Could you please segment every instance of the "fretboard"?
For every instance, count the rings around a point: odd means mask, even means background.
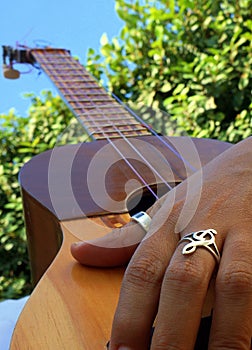
[[[105,91],[78,61],[71,56],[69,51],[62,49],[50,49],[33,49],[31,53],[35,60],[39,64],[41,68],[49,77],[53,82],[69,106],[83,126],[90,137],[95,140],[110,138],[116,138],[149,135],[152,133],[126,109]]]

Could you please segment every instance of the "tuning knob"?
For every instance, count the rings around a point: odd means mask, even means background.
[[[20,76],[20,72],[18,70],[14,69],[10,66],[5,64],[3,64],[3,74],[5,78],[10,79],[18,79]]]

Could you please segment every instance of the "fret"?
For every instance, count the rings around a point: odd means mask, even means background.
[[[75,111],[79,118],[80,114],[84,118],[88,116],[95,118],[95,114],[92,114],[92,111],[96,111],[94,112],[100,111],[100,115],[101,113],[109,122],[110,120],[110,115],[112,114],[117,117],[117,113],[116,113],[109,105],[105,112],[102,112],[102,108],[98,108],[100,107],[97,105],[95,106],[81,106],[75,107]],[[135,120],[132,116],[131,120],[129,117],[128,121],[131,122],[129,121],[135,122]],[[108,108],[110,107],[110,109]]]
[[[112,104],[109,100],[108,102],[110,103],[104,104],[104,101],[95,103],[91,101],[90,102],[85,104],[84,102],[81,103],[77,101],[74,102],[76,102],[75,105],[76,110],[80,109],[85,108],[86,111],[92,110],[96,110],[101,112],[99,113],[110,112],[119,112],[121,109],[119,105],[118,107],[116,101],[112,101]],[[124,113],[126,113],[125,110]]]
[[[93,82],[92,83],[88,83],[89,85],[89,89],[87,91],[87,89],[86,83],[84,86],[83,82],[82,82],[78,84],[77,83],[73,84],[73,82],[70,82],[70,87],[68,83],[69,82],[62,81],[57,84],[61,86],[59,87],[62,89],[68,88],[66,89],[77,90],[77,92],[79,88],[80,89],[85,90],[88,92],[90,88],[90,90],[97,89],[98,91],[98,89],[102,92],[103,92],[97,83]]]
[[[110,120],[115,120],[117,119],[124,118],[124,120],[128,119],[129,120],[134,120],[136,123],[136,121],[128,112],[128,115],[125,111],[125,109],[117,110],[116,109],[109,111],[109,115],[106,114],[106,111],[99,112],[99,110],[97,109],[89,109],[89,111],[88,111],[91,118],[98,118],[96,117],[106,118],[107,121],[109,117]],[[110,115],[114,115],[118,116],[116,118],[110,117],[108,116]],[[88,117],[88,115],[86,114],[82,115]],[[81,114],[78,115],[81,116]]]
[[[85,80],[83,77],[79,76],[77,77],[79,78],[74,77],[69,80],[69,77],[65,76],[60,76],[62,77],[56,76],[51,76],[51,80],[52,79],[60,84],[61,82],[64,83],[70,84],[70,87],[72,83],[82,84],[85,83],[89,84],[89,86],[95,86],[95,82],[94,81],[90,79],[91,80]],[[49,73],[48,74],[49,76]]]
[[[69,90],[73,90],[70,88],[66,88],[61,90],[64,92],[64,96],[71,98],[72,96],[76,96],[77,98],[83,96],[93,97],[94,96],[107,96],[102,92],[98,90],[99,91],[95,91],[89,90],[91,91],[87,91],[84,89],[76,88],[77,92],[71,91]]]
[[[108,133],[119,133],[117,134],[130,132],[133,130],[130,128],[125,128],[125,124],[123,128],[123,125],[120,126],[116,125],[116,129],[112,130],[111,129],[111,125],[107,125],[100,128],[95,127],[91,128],[93,127],[90,128],[91,131],[95,131],[96,134],[103,134],[101,133],[105,132],[106,128],[109,128],[110,130],[109,129]],[[134,128],[134,132],[137,134],[138,131],[143,131],[144,129],[144,127],[140,128],[139,126],[138,128]],[[101,129],[103,130],[100,130]]]
[[[54,79],[54,83],[60,88],[58,89],[60,89],[62,85],[70,85],[72,89],[72,84],[75,83],[75,85],[73,85],[77,88],[75,89],[80,88],[93,88],[97,85],[96,84],[95,82],[90,82],[74,79],[70,81],[68,80],[63,81],[62,79],[61,81],[58,79]],[[51,78],[52,79],[53,81],[53,78]],[[83,84],[84,83],[86,84]]]
[[[104,119],[103,121],[99,121],[89,120],[87,118],[79,117],[80,120],[84,120],[86,124],[88,127],[97,126],[101,127],[106,126],[116,127],[121,125],[137,128],[141,126],[142,129],[142,125],[136,122],[135,123],[130,121],[130,124],[127,120],[126,122],[123,120],[109,120],[109,122],[108,122]]]
[[[94,120],[89,122],[87,122],[87,126],[88,126],[90,130],[98,129],[99,128],[103,129],[107,128],[112,127],[121,131],[123,130],[125,131],[130,129],[133,125],[129,126],[128,124],[123,122],[119,123],[118,122],[116,123],[110,124],[112,123],[103,123],[95,124]],[[137,124],[133,124],[137,127],[134,128],[134,130],[141,130],[145,128],[139,126],[139,124],[135,123]]]
[[[82,101],[81,103],[78,101],[68,101],[71,106],[75,109],[77,110],[80,108],[84,108],[88,109],[88,108],[92,109],[97,108],[100,110],[102,110],[107,109],[107,110],[112,108],[111,104],[110,102],[107,106],[105,105],[104,104],[105,101],[102,100],[98,101],[91,101],[87,100],[86,102]]]
[[[107,121],[107,118],[101,119],[94,119],[96,120],[90,119],[89,121],[88,116],[85,116],[85,120],[87,121],[87,125],[89,123],[94,123],[98,122],[100,126],[106,125],[110,125],[111,123],[112,122],[117,122],[116,125],[127,125],[129,124],[129,120],[124,120],[126,119],[121,120],[117,118],[110,118],[109,121],[110,123],[104,124],[103,125],[104,120]],[[132,122],[131,120],[131,125],[139,125],[139,123],[135,121],[136,122]],[[80,118],[82,117],[80,116],[79,116]]]
[[[114,131],[114,132],[110,130],[110,131],[105,130],[104,132],[98,131],[92,133],[91,132],[89,136],[93,136],[96,140],[109,139],[115,139],[122,138],[122,134],[126,137],[130,137],[134,136],[135,137],[140,136],[145,134],[142,134],[137,131],[133,130],[129,130],[128,132],[120,133],[118,132],[120,131]]]
[[[122,137],[122,135],[126,137],[146,135],[152,134],[147,128],[138,121],[121,105],[103,89],[78,61],[72,58],[69,51],[61,49],[48,49],[35,49],[31,52],[35,59],[46,73],[51,79],[67,102],[70,107],[86,130],[89,136],[95,139],[118,138]]]
[[[108,97],[110,96],[101,96],[104,98],[100,98],[102,97],[98,95],[92,95],[92,100],[90,101],[90,97],[89,99],[88,96],[78,95],[73,96],[71,95],[72,96],[68,98],[68,101],[69,103],[74,102],[90,102],[103,102],[110,101],[112,100]],[[96,96],[98,97],[93,97]]]

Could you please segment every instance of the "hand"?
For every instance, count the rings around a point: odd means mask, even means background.
[[[121,230],[114,264],[125,262],[135,252],[126,270],[122,285],[120,297],[113,324],[110,349],[115,350],[121,349],[142,350],[148,348],[150,329],[155,319],[155,331],[152,338],[151,349],[182,350],[193,349],[208,288],[214,272],[216,269],[215,296],[213,318],[209,345],[209,349],[219,350],[230,349],[250,349],[252,330],[252,215],[251,211],[252,187],[252,139],[250,138],[232,147],[185,181],[170,192],[150,210],[152,220],[149,232],[145,236],[139,225],[133,223]],[[178,244],[181,237],[188,233],[209,228],[217,229],[216,243],[222,255],[219,267],[208,250],[201,248],[191,255],[181,255],[184,243]],[[106,250],[83,242],[81,245],[72,247],[72,253],[82,263],[91,265],[95,264],[97,248],[104,254],[99,263],[106,266]],[[132,245],[129,237],[136,235],[143,238],[138,247],[136,240]],[[111,236],[104,237],[104,242],[108,239],[108,248],[111,237],[116,237],[116,231],[112,231]],[[124,239],[128,240],[122,249],[120,245]],[[124,258],[120,260],[120,248],[124,253]],[[113,264],[113,256],[108,260],[108,265]]]

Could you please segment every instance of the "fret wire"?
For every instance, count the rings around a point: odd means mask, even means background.
[[[110,137],[111,134],[115,135],[116,133],[118,137],[118,131],[114,130],[116,131],[99,130],[97,131],[92,132],[98,135],[102,135],[105,137],[103,138]],[[128,135],[133,133],[131,132],[133,131],[134,136],[139,135],[140,135],[142,134],[138,132],[142,130],[123,130],[120,132],[123,132]],[[105,136],[104,134],[105,132]]]
[[[44,52],[45,59],[44,63],[48,63],[50,60],[55,60],[55,57],[58,61],[59,62],[66,61],[67,64],[72,63],[74,63],[74,62],[71,58],[69,51],[63,50],[50,49],[46,51],[45,49],[42,52],[37,50],[37,53],[41,60],[38,61],[43,62],[43,54]],[[130,162],[129,163],[127,159],[125,159],[126,162],[134,172],[138,175],[139,179],[143,182],[154,196],[157,200],[159,198],[158,197],[152,190],[141,176],[134,168]],[[107,139],[119,154],[121,154],[121,153],[110,140],[102,130],[103,138],[107,138]],[[146,127],[144,123],[143,123],[142,127],[144,130],[143,132],[146,134],[151,134],[150,130]],[[123,136],[123,134],[120,130],[119,132],[115,131],[114,133],[110,134],[111,136],[109,137],[118,137],[118,134]],[[79,76],[74,74],[74,75],[70,72],[71,73],[63,75],[64,78],[67,75],[68,77]],[[54,81],[57,81],[56,76],[54,76]],[[75,82],[79,83],[79,81],[75,79],[74,78]],[[68,81],[66,80],[68,79],[63,79],[63,81]],[[97,106],[98,110],[100,109],[99,105],[98,107]],[[48,54],[46,55],[45,56],[45,51]],[[58,85],[60,89],[60,84],[58,84]],[[79,101],[78,105],[81,104]],[[139,124],[141,125],[141,120]],[[92,135],[98,135],[96,134],[98,133],[94,134]],[[130,144],[132,148],[132,144],[128,143]],[[77,64],[78,65],[77,61],[75,61]],[[64,56],[64,58],[61,57]],[[51,75],[53,75],[52,72]],[[80,109],[83,110],[83,108]],[[72,65],[75,66],[74,64]],[[57,75],[57,70],[56,73]]]
[[[76,76],[80,76],[83,80],[92,81],[94,80],[92,79],[88,76],[83,75],[81,71],[79,72],[77,72],[73,70],[74,71],[69,71],[63,72],[60,70],[59,69],[60,73],[58,73],[58,72],[54,70],[54,71],[50,73],[53,73],[55,76],[55,78],[60,77]],[[50,71],[49,68],[48,71]]]
[[[85,91],[90,91],[90,89],[87,90],[86,87],[81,87],[81,88],[77,85],[71,84],[71,86],[68,85],[70,84],[67,84],[63,83],[62,85],[62,89],[66,89],[77,90],[81,89]],[[103,89],[95,84],[93,88],[92,87],[91,92],[92,90],[96,90],[97,92],[100,91],[102,93],[104,93]],[[64,86],[65,85],[67,86]]]
[[[63,88],[62,90],[64,91],[64,96],[70,96],[68,97],[75,96],[77,97],[82,96],[107,96],[100,91],[96,91],[92,92],[90,91],[88,92],[83,89],[83,92],[78,89],[78,92],[68,92],[66,91],[71,89],[69,88],[70,89],[65,88],[65,92]]]
[[[91,117],[95,118],[96,114],[97,113],[92,114],[90,108],[87,108],[79,106],[78,108],[75,108],[75,111],[79,118],[80,114],[83,118],[85,118],[89,115]],[[107,110],[105,114],[104,112],[104,120],[106,117],[106,119],[110,118],[110,115],[116,116],[118,114],[112,110]],[[134,119],[128,118],[129,122],[131,120],[135,122],[135,120]],[[99,107],[97,106],[95,109],[96,109]],[[123,115],[121,114],[120,114],[121,116]]]
[[[112,114],[112,115],[116,115],[133,120],[139,123],[138,121],[129,114],[125,113],[125,110],[123,109],[119,110],[114,108],[109,111],[109,115],[105,114],[107,113],[106,110],[104,110],[101,112],[96,109],[93,108],[88,110],[88,114],[92,117],[97,115],[102,117],[107,118]],[[86,111],[83,115],[83,116],[87,116]]]
[[[119,128],[124,127],[128,128],[128,129],[132,127],[134,125],[129,125],[125,123],[117,123],[112,126]],[[104,124],[100,123],[102,124],[98,124],[100,125],[98,126],[102,128],[111,127],[111,124],[110,123]],[[89,127],[92,128],[96,128],[97,126],[90,123]],[[145,128],[139,126],[138,128],[134,128],[134,130],[141,130]]]
[[[89,125],[84,128],[92,130],[87,130],[89,135],[94,134],[93,129],[101,128],[106,130],[100,132],[96,130],[95,134],[103,138],[107,137],[102,134],[112,134],[119,138],[119,133],[115,130],[107,130],[109,128],[121,128],[120,132],[124,132],[131,135],[150,134],[149,130],[138,122],[135,118],[120,105],[111,96],[107,95],[94,79],[87,73],[85,69],[78,61],[74,61],[68,52],[61,50],[56,53],[57,50],[47,51],[39,52],[39,50],[34,50],[39,58],[38,60],[42,67],[48,74],[67,100],[69,104],[76,114],[79,120]],[[111,120],[112,124],[104,124],[104,119]],[[118,116],[125,119],[118,121]],[[92,124],[98,123],[97,128]],[[92,93],[88,93],[91,88]],[[113,125],[113,121],[118,122]],[[97,108],[99,112],[97,114]],[[98,116],[100,118],[94,118]]]
[[[128,120],[119,120],[115,118],[113,120],[118,122],[120,121],[120,123],[113,124],[116,125],[129,125],[129,121]],[[99,119],[99,120],[95,120],[96,123],[98,121],[99,123],[99,125],[103,125],[102,122],[103,121],[107,119]],[[86,118],[84,119],[88,122],[86,123],[92,123],[93,121],[94,120],[89,120]],[[133,123],[130,124],[132,125],[139,125],[139,123],[135,122]],[[111,125],[110,123],[109,125]]]
[[[77,105],[69,104],[78,114],[83,114],[83,115],[90,112],[90,110],[93,110],[98,108],[104,105],[102,104],[96,103],[96,105],[95,107],[88,105],[86,105],[82,103],[81,105]],[[107,106],[109,107],[106,109],[107,113],[114,111],[112,108],[112,107]],[[101,108],[101,110],[105,110],[105,108]],[[113,114],[116,115],[116,113]]]
[[[57,76],[53,77],[53,76],[51,77],[55,79],[55,81],[60,83],[61,82],[70,84],[73,83],[84,83],[82,82],[93,84],[95,85],[95,82],[92,80],[86,80],[80,77],[80,79],[74,78],[70,80],[66,79],[63,79]]]
[[[87,91],[83,89],[78,89],[77,92],[71,91],[71,87],[69,88],[63,88],[62,91],[64,91],[65,95],[66,96],[79,98],[79,96],[92,96],[90,97],[97,96],[102,97],[102,96],[106,98],[107,99],[111,99],[111,97],[105,94],[101,91]]]
[[[104,105],[104,101],[95,101],[96,106],[94,107],[89,101],[85,102],[83,101],[79,103],[76,101],[74,102],[69,102],[70,106],[75,109],[78,110],[80,109],[78,108],[84,108],[87,112],[90,109],[98,108],[101,107],[101,110],[105,109]],[[107,109],[112,108],[111,106],[108,106]]]
[[[129,121],[123,121],[119,123],[118,124],[118,120],[116,120],[117,123],[112,124],[116,127],[120,126],[121,125],[132,127],[137,128],[135,127],[140,127],[144,129],[144,127],[139,124],[131,122],[131,120],[129,124]],[[85,117],[85,120],[88,126],[93,126],[94,121],[92,120],[87,120]],[[108,124],[104,123],[103,125],[102,120],[98,121],[99,125],[99,126],[103,127],[104,126],[110,125],[111,127],[111,123]],[[104,118],[103,122],[105,120]]]
[[[95,133],[90,134],[89,136],[91,136],[98,135],[94,138],[97,140],[106,140],[106,137],[105,136],[101,136],[95,132]],[[109,139],[118,139],[119,135],[118,137],[118,134],[114,134],[116,135],[109,135]],[[125,136],[129,137],[132,137],[141,136],[140,134],[130,134]]]
[[[65,65],[61,65],[58,67],[54,64],[49,63],[48,65],[47,63],[47,69],[50,70],[57,72],[59,71],[60,73],[65,72],[73,71],[75,72],[79,72],[85,76],[89,77],[88,76],[88,74],[83,73],[83,71],[82,66],[75,66],[69,67]]]
[[[77,99],[68,99],[68,101],[69,103],[74,105],[74,104],[79,102],[83,102],[84,104],[87,103],[91,104],[90,99],[88,98],[79,98]],[[99,98],[95,98],[91,99],[96,103],[97,102],[98,104],[110,101],[109,99],[107,100]]]
[[[77,94],[67,94],[63,95],[68,97],[68,102],[74,101],[73,102],[77,101],[79,102],[83,100],[84,101],[102,101],[106,102],[106,103],[111,101],[113,102],[115,101],[108,96],[101,94],[94,93],[94,94],[83,93],[79,93]]]
[[[87,114],[79,114],[79,117],[83,117],[82,116],[88,120],[90,116],[90,120],[93,120],[95,116],[101,117],[101,119],[97,119],[97,118],[94,119],[98,121],[108,119],[108,116],[104,113],[100,113],[96,111],[93,112],[95,113],[91,113],[91,111]],[[110,112],[109,115],[117,115],[121,117],[117,118],[109,118],[109,120],[114,121],[119,120],[123,118],[123,120],[127,120],[129,121],[131,120],[138,124],[140,123],[133,118],[131,118],[123,113],[123,111],[118,111],[120,112]]]
[[[111,104],[103,105],[105,104],[99,105],[99,109],[105,110],[109,110],[110,109],[114,111],[116,111],[116,109],[120,110],[118,111],[123,110],[121,107],[116,105],[116,101],[114,104],[113,102],[113,107]],[[90,108],[91,110],[95,110],[97,106],[93,105],[95,106],[91,106]],[[128,113],[125,111],[124,109],[124,113]]]
[[[93,96],[103,96],[103,93],[99,91],[89,91],[89,92],[85,90],[80,88],[76,88],[72,91],[71,92],[71,88],[62,88],[62,92],[64,92],[64,96],[70,96],[68,97],[75,96],[82,96],[84,95],[92,97]],[[76,91],[76,92],[74,91],[75,89]]]
[[[81,94],[75,95],[71,94],[73,95],[67,95],[69,96],[68,101],[81,101],[81,98],[85,100],[94,101],[96,100],[94,99],[103,100],[106,102],[109,101],[115,102],[109,96],[96,94],[89,95],[93,98],[88,98],[88,94]]]
[[[96,102],[96,106],[95,107],[90,104],[89,103],[89,102],[85,104],[85,103],[78,104],[77,100],[76,103],[69,103],[70,106],[77,112],[83,112],[83,114],[87,113],[91,110],[93,109],[93,110],[97,108],[101,108],[101,110],[106,110],[108,114],[109,111],[110,113],[110,109],[111,111],[113,107],[112,107],[108,104],[107,108],[105,108],[104,103]]]
[[[76,89],[76,90],[80,88],[85,89],[87,90],[87,86],[84,84],[83,86],[83,81],[80,87],[80,85],[75,83],[74,85],[71,81],[70,87],[68,82],[63,81],[61,82],[57,82],[62,85],[60,86],[63,88],[67,88]],[[92,83],[93,85],[92,89],[102,90],[102,88],[98,86],[97,85],[96,83]]]
[[[92,132],[92,129],[93,131],[94,129],[97,134],[102,134],[104,131],[106,134],[118,132],[116,131],[110,131],[106,130],[106,128],[101,126],[99,129],[101,129],[101,131],[97,130],[96,129],[95,127],[91,128],[89,128]],[[128,133],[126,132],[131,133],[132,131],[136,133],[137,133],[144,130],[144,128],[130,129],[128,129],[118,128],[118,131]],[[106,126],[109,127],[111,127],[111,125]]]
[[[56,72],[60,71],[60,73],[63,72],[73,71],[76,72],[80,72],[84,75],[88,77],[89,76],[90,78],[89,74],[84,71],[83,73],[83,70],[83,66],[78,64],[79,65],[72,65],[68,63],[64,65],[63,64],[59,65],[58,65],[54,63],[48,62],[47,65],[46,64],[48,70],[51,70]]]

